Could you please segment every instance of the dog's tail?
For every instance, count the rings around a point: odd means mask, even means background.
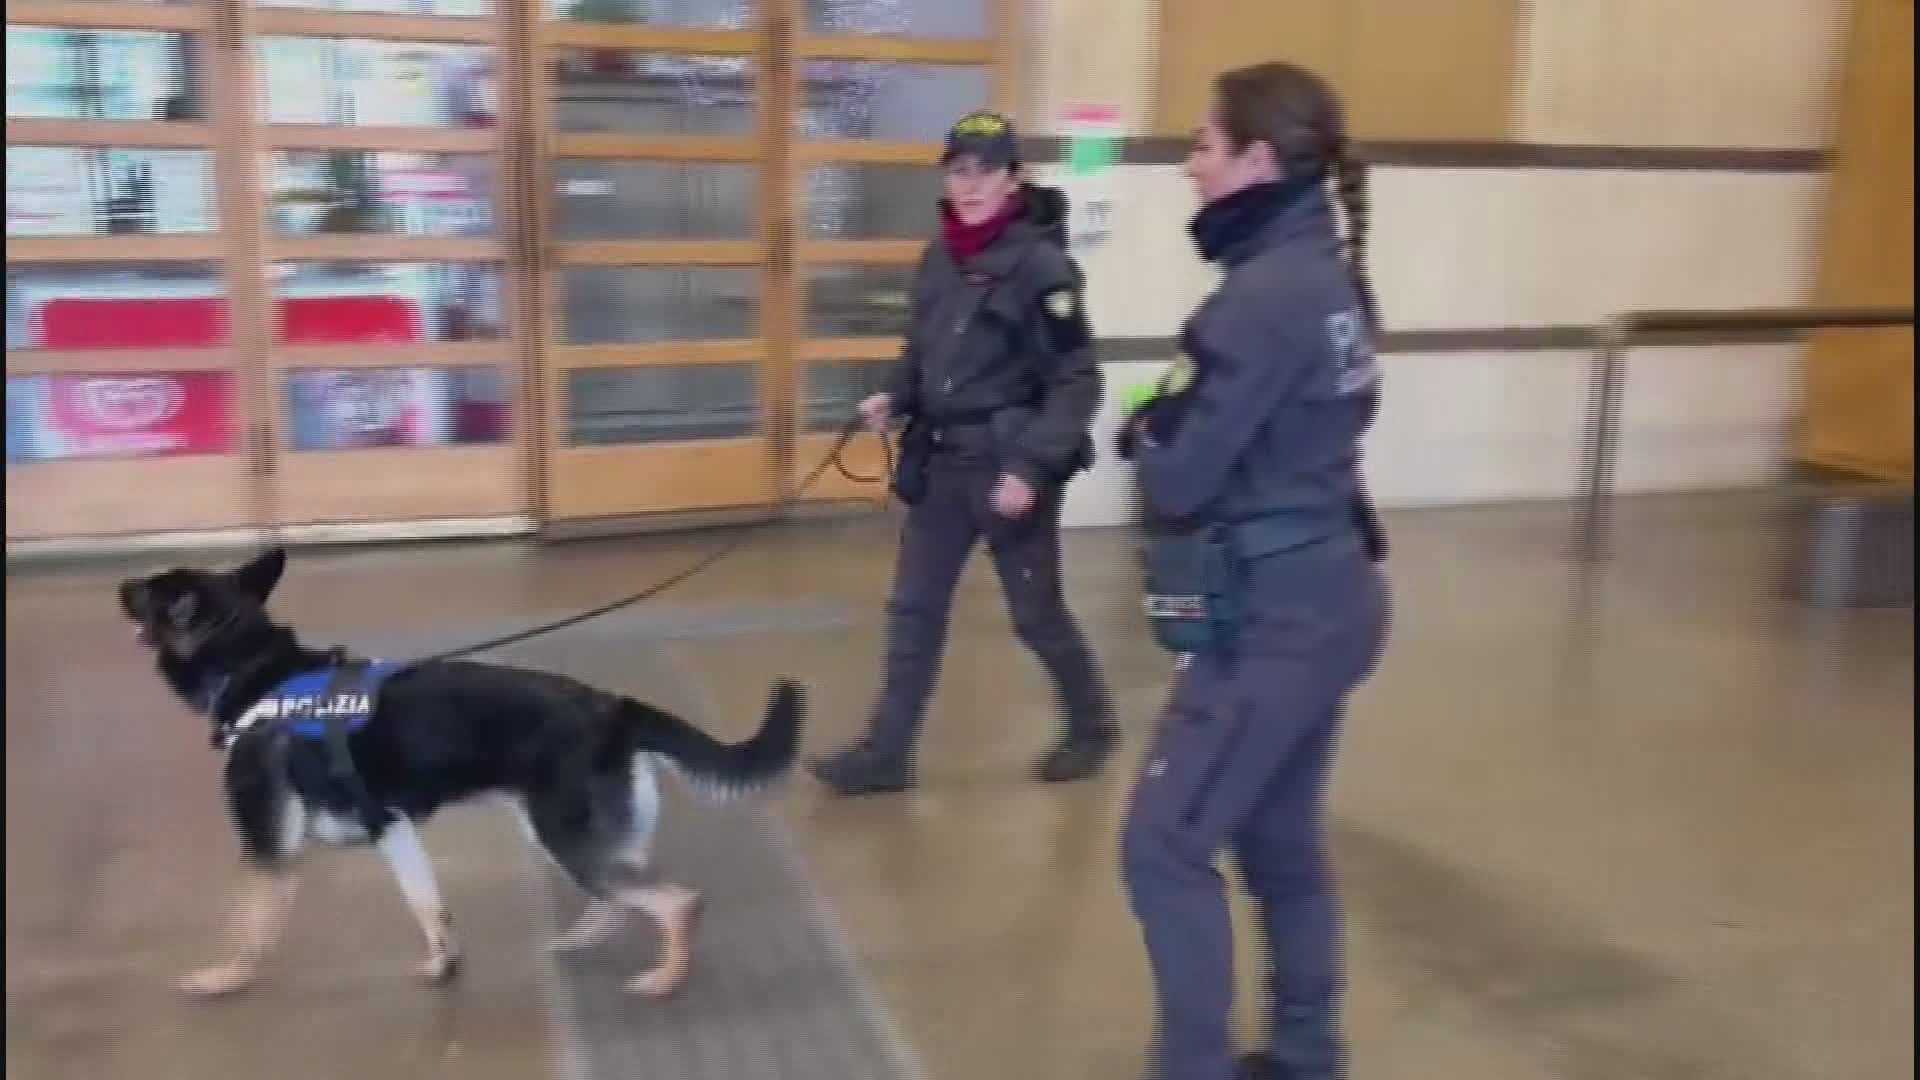
[[[641,702],[625,700],[621,707],[635,751],[654,753],[674,766],[697,791],[715,801],[729,801],[766,787],[788,772],[796,759],[805,709],[804,693],[796,683],[783,679],[776,683],[759,731],[746,741],[731,745],[721,742],[681,718]]]

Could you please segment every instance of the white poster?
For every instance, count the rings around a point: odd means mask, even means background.
[[[9,118],[76,118],[80,116],[77,92],[78,75],[71,46],[72,32],[63,30],[9,25],[6,31],[5,71],[6,87],[6,113]]]
[[[88,157],[92,151],[74,147],[8,146],[6,154],[6,235],[10,237],[90,235],[98,231]]]
[[[411,127],[440,127],[448,122],[439,91],[443,80],[440,70],[445,61],[439,49],[401,42],[355,41],[346,43],[350,73],[348,92],[356,125]]]
[[[210,155],[203,151],[187,150],[158,150],[154,151],[114,151],[110,153],[110,168],[119,172],[122,160],[144,165],[150,178],[155,233],[200,233],[213,231],[215,218],[213,202],[214,181]]]
[[[118,30],[97,34],[101,111],[102,118],[113,120],[168,120],[167,105],[182,91],[178,35],[169,32]]]
[[[293,37],[270,37],[262,40],[260,52],[268,117],[271,123],[329,125],[341,122],[337,101],[339,80],[336,73],[337,43],[331,40]]]

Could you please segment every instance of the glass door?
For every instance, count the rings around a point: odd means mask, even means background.
[[[510,13],[499,0],[258,0],[245,13],[244,37],[257,122],[252,148],[266,287],[265,349],[272,436],[269,464],[273,518],[282,525],[492,518],[530,510],[522,302],[525,293],[508,142],[521,94],[501,92],[503,73],[514,73]]]
[[[248,335],[242,318],[253,279],[235,221],[244,217],[225,138],[244,117],[216,91],[223,73],[216,12],[208,3],[15,1],[7,7],[6,516],[9,541],[120,533],[235,528],[256,525],[260,478],[248,449],[259,413],[244,361]]]
[[[795,451],[791,465],[794,484],[815,467],[860,399],[879,388],[900,352],[907,323],[911,279],[925,243],[938,228],[941,142],[948,127],[967,112],[988,106],[1011,111],[1015,91],[1001,53],[1011,39],[1002,0],[897,0],[888,4],[850,0],[791,0],[797,10],[792,110],[786,121],[797,243],[796,274],[791,278],[796,318]],[[828,469],[800,499],[825,500],[872,496],[874,490]],[[861,438],[848,446],[845,461],[855,475],[877,476],[883,465],[878,445]]]
[[[770,117],[779,107],[768,72],[773,34],[765,13],[745,0],[545,0],[539,43],[542,167],[536,190],[542,209],[545,347],[542,358],[548,518],[555,520],[763,506],[773,502],[778,319],[775,297],[777,223],[770,211]]]
[[[830,469],[804,494],[796,486],[819,462],[860,396],[876,385],[900,351],[909,277],[936,219],[939,141],[950,122],[974,107],[1011,105],[1010,36],[1001,0],[547,0],[541,53],[548,343],[544,353],[548,513],[553,519],[755,506],[795,497],[834,499],[873,494]],[[862,439],[848,449],[849,470],[872,476],[882,467],[877,445]]]

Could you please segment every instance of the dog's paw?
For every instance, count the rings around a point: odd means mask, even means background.
[[[612,939],[628,922],[629,912],[612,904],[596,900],[591,903],[572,927],[549,942],[550,950],[556,952],[574,951],[600,945]]]
[[[631,978],[624,986],[627,992],[655,999],[670,997],[684,987],[690,973],[686,966],[665,963]]]
[[[463,968],[463,957],[458,951],[438,951],[429,955],[417,968],[419,976],[424,983],[430,986],[440,986],[448,984],[458,978]]]
[[[179,989],[191,997],[207,999],[231,995],[247,989],[255,982],[256,972],[255,966],[238,960],[204,968],[191,973],[180,980]]]

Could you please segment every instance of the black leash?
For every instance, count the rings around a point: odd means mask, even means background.
[[[538,625],[507,635],[424,657],[406,664],[407,668],[493,650],[565,629],[654,598],[692,579],[737,552],[762,529],[780,520],[774,518],[740,527],[732,538],[689,566],[641,591],[555,621]],[[862,476],[849,471],[842,458],[845,449],[864,426],[861,418],[856,416],[841,428],[832,447],[801,483],[794,493],[803,493],[819,480],[831,465],[842,477],[857,483],[887,483],[892,471],[893,449],[886,435],[879,435],[883,458],[883,472],[878,476]]]

